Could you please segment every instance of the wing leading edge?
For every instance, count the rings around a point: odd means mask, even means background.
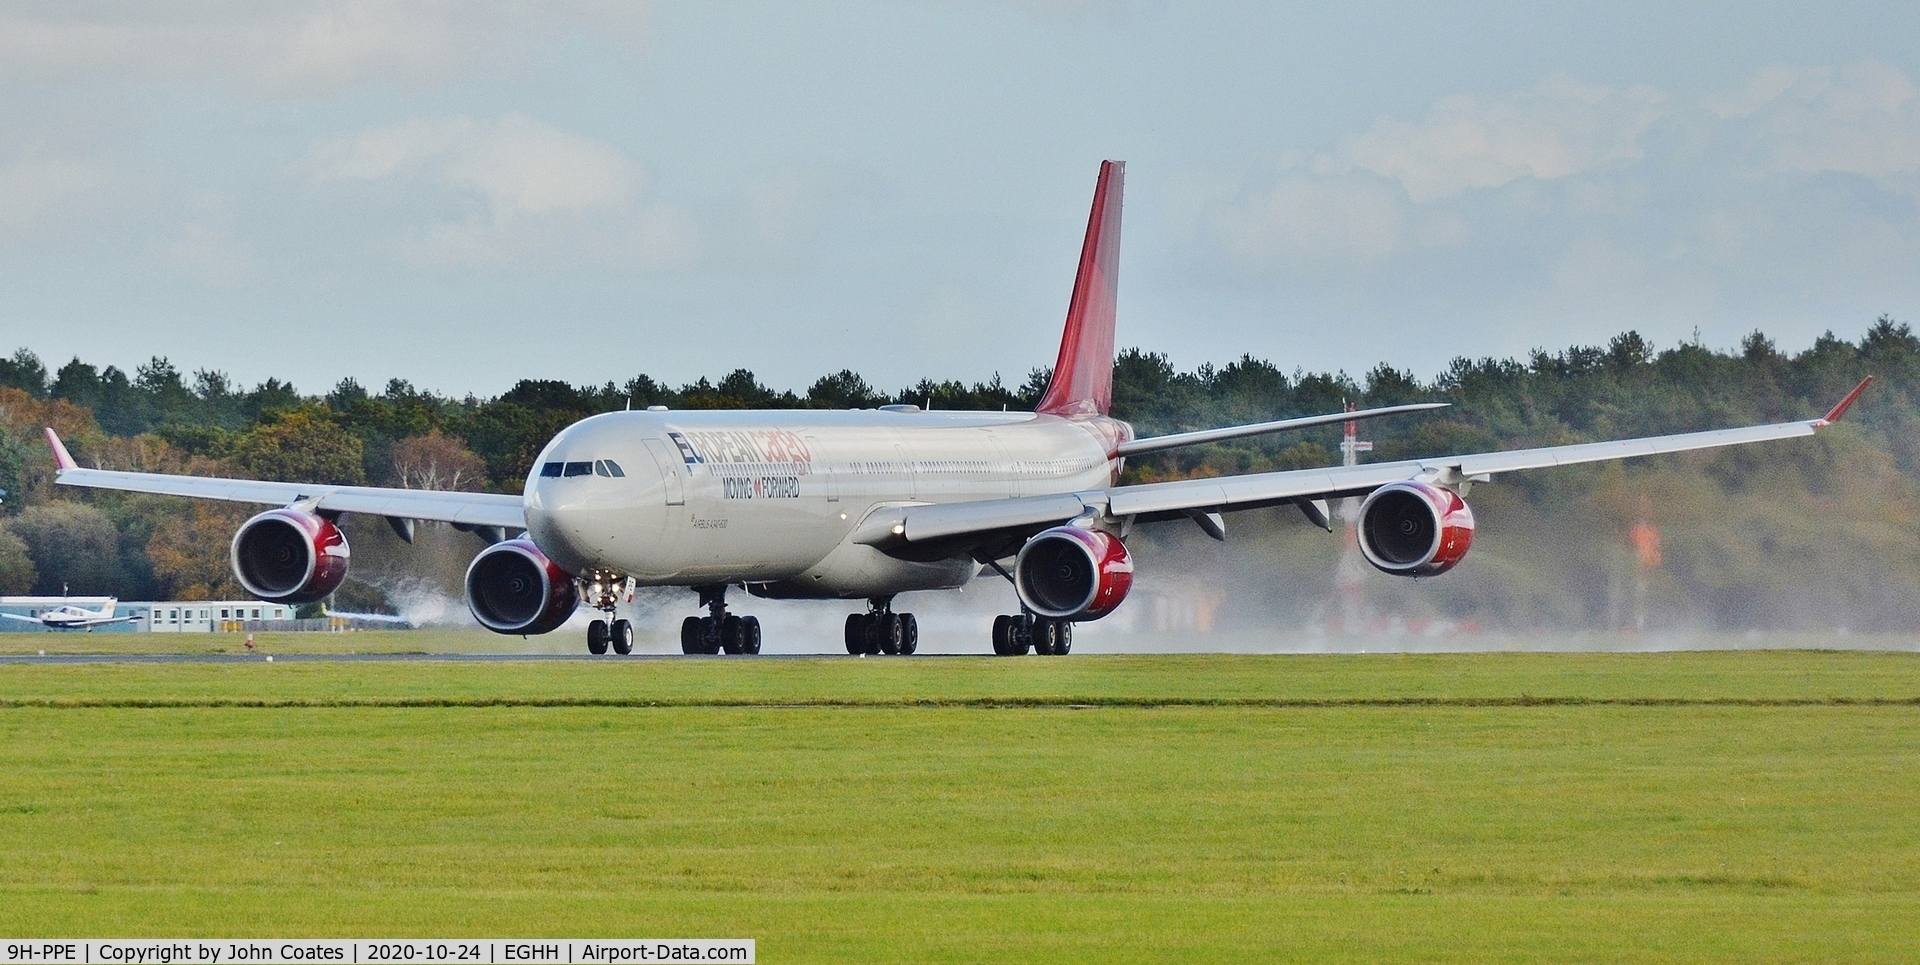
[[[984,546],[992,535],[1050,526],[1089,515],[1150,521],[1250,509],[1364,493],[1394,482],[1419,478],[1462,489],[1501,473],[1804,437],[1840,419],[1872,380],[1868,377],[1822,418],[1786,423],[1574,445],[1430,458],[1348,467],[1334,467],[1164,482],[1070,493],[962,503],[922,505],[895,509],[892,525],[862,527],[873,535],[860,540],[883,549],[980,537]]]
[[[359,513],[402,519],[432,520],[467,525],[525,529],[523,498],[511,495],[355,486],[320,485],[81,468],[76,464],[52,429],[46,432],[57,462],[56,482],[63,485],[282,506],[309,501],[316,511]]]

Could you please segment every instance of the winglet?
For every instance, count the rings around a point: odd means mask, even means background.
[[[57,469],[62,471],[77,468],[77,464],[66,448],[53,428],[46,427],[45,434],[56,462]]]
[[[1873,380],[1874,376],[1867,376],[1822,418],[1817,423],[1820,428],[1840,420],[1848,410],[1863,393]]]
[[[1107,414],[1111,401],[1124,162],[1110,160],[1102,162],[1062,340],[1052,378],[1036,411],[1056,415]]]

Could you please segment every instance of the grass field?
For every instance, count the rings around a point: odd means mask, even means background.
[[[1757,652],[1626,655],[1562,654],[591,661],[526,664],[363,663],[0,665],[0,927],[9,935],[610,935],[755,937],[761,961],[1914,961],[1920,950],[1920,654]]]

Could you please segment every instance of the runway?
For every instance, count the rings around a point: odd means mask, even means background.
[[[842,654],[763,654],[747,657],[720,655],[709,656],[658,653],[624,655],[557,654],[368,653],[329,654],[18,654],[0,655],[0,664],[163,664],[186,663],[230,664],[279,663],[334,663],[431,662],[462,663],[568,662],[604,662],[654,660],[674,660],[755,661],[834,658],[843,659],[866,659]],[[923,654],[912,657],[916,660],[942,656],[966,656],[957,655]]]

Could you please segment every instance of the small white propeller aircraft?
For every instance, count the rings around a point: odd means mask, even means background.
[[[115,617],[113,612],[118,601],[109,597],[107,604],[97,611],[73,604],[64,604],[36,616],[0,613],[0,618],[23,622],[36,623],[51,629],[91,629],[96,626],[133,621],[138,617],[128,616]]]
[[[684,653],[759,653],[759,620],[727,612],[730,588],[767,598],[866,600],[867,608],[847,616],[844,642],[849,653],[913,653],[919,636],[913,615],[892,609],[900,592],[959,588],[986,569],[1012,582],[1021,609],[994,620],[992,650],[1002,655],[1068,653],[1074,623],[1100,619],[1123,603],[1135,576],[1125,540],[1135,525],[1187,519],[1216,539],[1225,539],[1227,512],[1290,505],[1328,529],[1327,499],[1361,495],[1360,545],[1371,565],[1392,576],[1421,577],[1445,573],[1465,557],[1475,530],[1467,492],[1499,473],[1809,436],[1840,418],[1872,379],[1865,380],[1820,419],[1638,439],[1134,485],[1119,484],[1126,457],[1190,445],[1442,407],[1418,403],[1138,439],[1128,423],[1111,417],[1123,164],[1102,163],[1056,365],[1035,413],[926,411],[907,405],[848,411],[623,411],[589,417],[557,433],[535,460],[519,496],[197,477],[81,468],[49,428],[59,484],[273,505],[241,526],[230,547],[238,583],[263,601],[301,603],[326,598],[346,576],[350,549],[335,521],[345,512],[379,515],[410,542],[415,520],[444,520],[488,543],[467,567],[468,609],[487,629],[508,634],[546,633],[562,625],[583,601],[607,616],[588,624],[589,651],[630,653],[634,631],[616,610],[641,585],[694,589],[707,615],[686,617],[680,639]]]

